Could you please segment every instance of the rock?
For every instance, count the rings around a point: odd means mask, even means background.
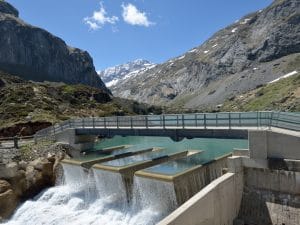
[[[52,176],[53,174],[53,163],[49,161],[45,158],[39,158],[29,163],[30,166],[34,167],[34,169],[35,169],[42,172],[43,176]]]
[[[11,189],[11,185],[5,180],[0,180],[0,193],[4,193],[5,192],[9,189]]]
[[[14,162],[10,162],[12,163],[4,164],[0,164],[0,179],[10,179],[16,176],[17,176],[18,170],[18,164]]]
[[[20,16],[19,15],[19,14],[18,10],[13,7],[13,6],[8,3],[4,1],[0,0],[0,13],[10,14],[16,17]]]
[[[0,217],[5,218],[7,218],[12,215],[17,206],[19,201],[18,200],[17,196],[15,194],[12,189],[10,189],[5,192],[0,194]]]
[[[0,63],[1,69],[9,73],[18,75],[23,78],[36,81],[49,81],[64,82],[70,84],[84,84],[101,89],[106,93],[110,95],[110,91],[106,87],[95,70],[91,56],[85,51],[67,46],[65,42],[61,39],[40,28],[34,27],[26,23],[17,17],[19,13],[8,3],[0,0]]]
[[[22,160],[23,161],[21,161],[18,163],[19,167],[19,169],[24,170],[26,170],[26,168],[28,165],[28,163]]]

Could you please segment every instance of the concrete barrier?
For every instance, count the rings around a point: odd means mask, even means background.
[[[300,159],[300,135],[292,135],[288,133],[281,132],[276,132],[265,130],[261,131],[249,131],[249,141],[250,157],[254,159],[280,158],[291,159]]]
[[[237,217],[241,203],[243,187],[243,173],[227,173],[212,182],[195,195],[189,200],[176,210],[156,225],[233,225],[233,220]]]

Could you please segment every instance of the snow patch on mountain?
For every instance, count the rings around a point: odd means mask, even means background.
[[[146,60],[141,59],[137,59],[137,60],[123,64],[112,67],[110,67],[102,71],[98,71],[98,73],[101,78],[105,83],[107,87],[111,87],[116,85],[121,81],[137,76],[137,75],[155,67],[157,65]]]

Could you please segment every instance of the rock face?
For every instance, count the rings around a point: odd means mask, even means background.
[[[19,203],[23,201],[33,197],[39,193],[45,188],[49,187],[55,184],[59,163],[66,155],[59,146],[53,146],[52,150],[48,152],[49,157],[39,157],[32,161],[26,162],[27,161],[12,162],[5,164],[0,162],[0,223],[2,218],[5,219],[9,218],[12,215]],[[53,151],[57,153],[55,155],[51,154]]]
[[[63,82],[71,84],[76,84],[81,83],[102,89],[109,93],[110,92],[96,73],[92,59],[88,53],[79,49],[67,46],[65,42],[59,38],[42,29],[30,25],[18,18],[18,11],[8,3],[0,0],[0,68],[11,74],[15,74],[23,78],[38,81],[54,81]]]
[[[108,87],[113,88],[118,85],[118,83],[134,77],[139,74],[148,70],[154,67],[155,67],[156,64],[154,64],[146,60],[140,59],[138,59],[131,62],[129,62],[125,64],[114,66],[98,72],[99,75]]]
[[[170,60],[166,62],[123,82],[119,82],[112,92],[117,96],[128,98],[153,104],[168,104],[171,106],[193,108],[205,108],[215,106],[221,103],[226,99],[252,89],[259,85],[267,83],[283,75],[299,69],[300,60],[299,56],[300,48],[300,0],[275,0],[270,6],[263,10],[248,15],[231,25],[219,31],[204,43],[200,46],[193,49],[181,56]]]

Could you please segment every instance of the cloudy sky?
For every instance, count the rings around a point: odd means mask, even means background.
[[[238,19],[246,14],[263,8],[270,4],[273,0],[166,0],[94,0],[7,0],[19,10],[21,18],[31,24],[41,27],[62,38],[68,44],[88,51],[93,58],[96,69],[99,70],[139,58],[149,60],[156,63],[160,63],[179,55],[199,45],[207,39],[215,32]]]

